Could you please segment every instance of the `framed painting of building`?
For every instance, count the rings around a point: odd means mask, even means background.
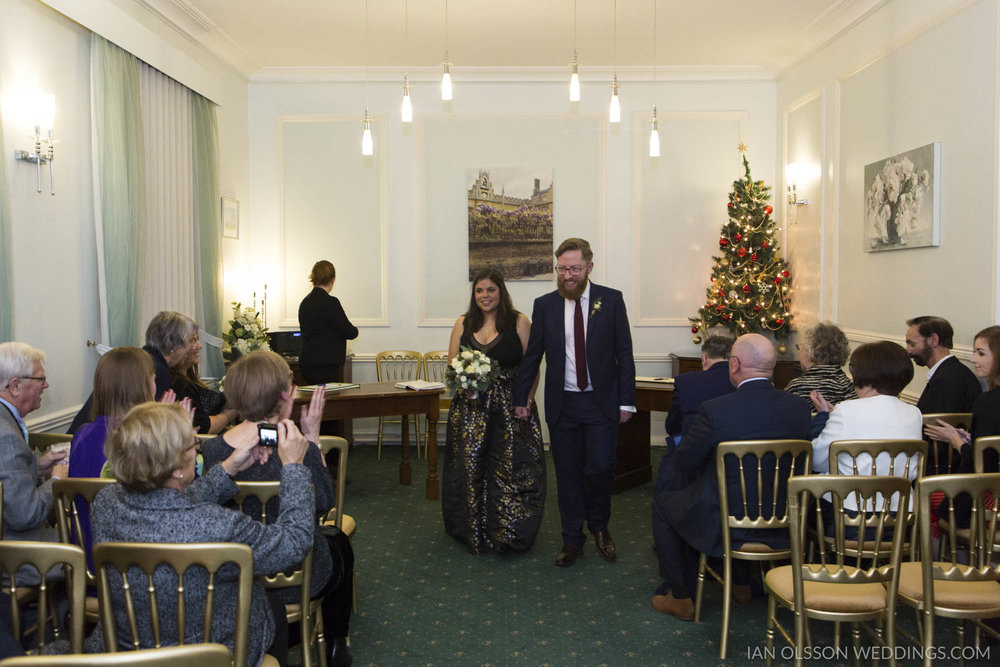
[[[864,210],[864,251],[871,252],[933,246],[940,246],[940,197],[941,189],[940,166],[940,143],[936,142],[866,165],[864,172],[865,195]]]
[[[506,280],[551,280],[553,270],[553,170],[549,168],[471,168],[466,170],[466,180],[468,203],[468,219],[469,279],[482,270],[494,268],[500,271]]]

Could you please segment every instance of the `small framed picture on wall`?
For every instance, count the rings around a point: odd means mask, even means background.
[[[239,204],[238,200],[226,197],[222,197],[222,218],[223,238],[239,239]]]

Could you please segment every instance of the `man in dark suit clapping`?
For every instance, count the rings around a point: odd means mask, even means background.
[[[683,620],[693,620],[692,594],[695,588],[698,554],[722,557],[721,513],[729,510],[719,507],[715,455],[717,445],[723,441],[757,439],[810,439],[811,427],[810,406],[804,399],[775,389],[770,379],[775,365],[775,352],[772,342],[758,334],[746,334],[735,341],[729,358],[728,371],[736,392],[704,402],[673,457],[676,470],[675,487],[655,494],[653,506],[653,526],[660,573],[664,580],[652,602],[655,609]],[[771,536],[761,536],[759,530],[752,537],[733,530],[734,547],[748,539],[767,543]],[[740,503],[741,494],[737,480],[728,493],[732,503]],[[787,546],[788,535],[773,535],[773,547]],[[756,489],[747,488],[748,498],[756,494]],[[749,600],[749,589],[744,586],[744,593]]]
[[[598,552],[609,562],[616,560],[616,546],[608,530],[612,489],[616,462],[616,445],[619,423],[628,420],[635,411],[635,370],[628,320],[621,292],[589,282],[593,256],[589,243],[577,237],[565,240],[556,251],[557,290],[535,299],[528,344],[520,368],[514,395],[515,417],[525,420],[530,414],[528,397],[543,355],[547,363],[544,392],[546,416],[556,474],[564,546],[554,562],[558,566],[572,565],[582,553],[584,522],[594,536]]]

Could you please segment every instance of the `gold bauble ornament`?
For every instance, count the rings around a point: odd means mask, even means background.
[[[788,350],[787,346],[783,343],[778,346],[778,350],[779,354],[785,354],[789,351]]]
[[[699,335],[694,335],[692,338],[693,343],[698,344],[702,343],[702,337]]]
[[[729,259],[724,258],[720,260],[720,263],[722,267],[729,267],[730,263]]]

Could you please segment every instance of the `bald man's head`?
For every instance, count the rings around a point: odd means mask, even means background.
[[[776,353],[773,344],[765,337],[759,334],[751,333],[738,337],[734,344],[730,356],[730,375],[731,381],[736,387],[745,380],[755,378],[768,378],[772,376],[776,361]]]

